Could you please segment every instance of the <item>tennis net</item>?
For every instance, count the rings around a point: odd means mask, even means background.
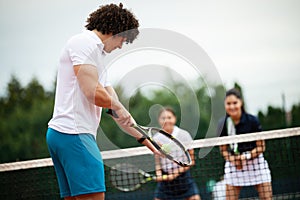
[[[220,152],[219,145],[224,145],[238,143],[251,143],[252,141],[265,140],[266,149],[263,155],[268,164],[271,174],[273,199],[300,199],[300,127],[298,128],[293,128],[232,136],[195,140],[192,146],[194,148],[195,160],[195,166],[191,166],[191,175],[199,190],[201,199],[225,199],[224,181],[221,180],[224,176],[224,159]],[[60,199],[58,186],[51,158],[0,164],[0,199]],[[131,148],[118,150],[103,151],[102,155],[105,165],[106,187],[107,185],[106,199],[110,200],[119,199],[125,200],[128,199],[140,199],[147,200],[153,199],[154,192],[157,184],[154,180],[142,184],[133,191],[127,192],[122,191],[114,186],[111,175],[111,169],[114,169],[118,164],[127,163],[134,167],[150,174],[155,175],[155,165],[154,158],[150,151],[144,147]],[[251,186],[246,186],[241,189],[239,199],[258,199],[258,194],[255,188]],[[127,184],[136,184],[141,182],[137,176],[130,176],[133,180]],[[245,162],[254,162],[254,158]],[[240,179],[235,177],[233,181],[237,181]]]

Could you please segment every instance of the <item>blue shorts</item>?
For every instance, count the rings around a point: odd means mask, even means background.
[[[104,167],[102,158],[98,146],[92,134],[67,134],[59,132],[51,128],[48,128],[46,139],[49,151],[53,161],[60,190],[60,194],[62,198],[67,197],[106,191],[105,184]]]

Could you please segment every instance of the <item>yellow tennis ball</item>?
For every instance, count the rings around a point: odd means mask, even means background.
[[[171,146],[168,144],[163,144],[161,147],[161,148],[165,153],[169,154],[171,151]]]

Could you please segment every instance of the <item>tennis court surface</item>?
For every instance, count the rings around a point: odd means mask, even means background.
[[[300,199],[300,128],[292,128],[279,130],[235,136],[231,136],[219,138],[214,138],[199,140],[195,140],[192,146],[195,150],[196,165],[191,168],[191,173],[199,188],[201,199],[218,199],[213,197],[213,193],[216,189],[215,185],[219,182],[224,173],[224,160],[220,153],[218,145],[255,141],[260,139],[264,139],[266,143],[266,149],[264,156],[268,163],[271,172],[273,193],[273,199]],[[38,199],[59,199],[59,192],[55,173],[52,162],[50,158],[19,162],[0,164],[0,199],[29,199],[33,200]],[[149,200],[153,198],[156,182],[152,181],[143,184],[136,190],[129,192],[123,192],[115,188],[111,183],[111,178],[110,169],[117,164],[122,163],[128,163],[150,174],[155,174],[154,167],[154,159],[152,154],[144,147],[138,147],[129,149],[105,151],[102,154],[105,165],[106,184],[107,188],[106,197],[107,200],[130,200],[134,199],[139,200]],[[258,195],[256,191],[252,186],[242,188],[240,199],[258,199]],[[201,155],[208,154],[199,160],[199,151]],[[219,188],[219,194],[225,193]],[[136,180],[131,180],[134,182],[140,182]]]

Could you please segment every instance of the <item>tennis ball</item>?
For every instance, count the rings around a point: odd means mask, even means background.
[[[171,151],[171,146],[168,144],[163,144],[161,147],[161,148],[165,153],[169,154]]]

